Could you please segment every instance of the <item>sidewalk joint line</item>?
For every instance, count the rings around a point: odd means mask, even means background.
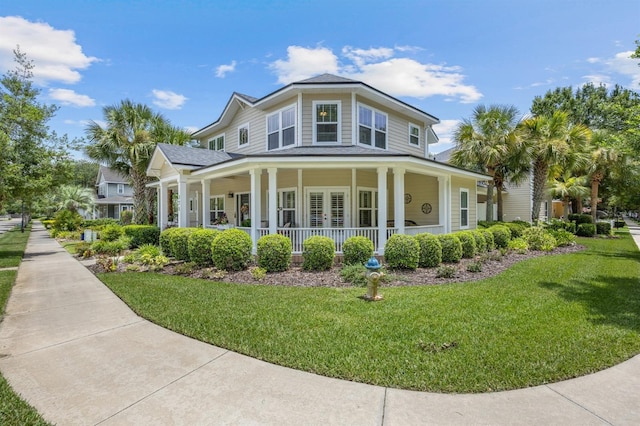
[[[593,411],[587,408],[581,404],[575,401],[566,395],[554,389],[548,385],[544,385],[550,390],[566,400],[596,417],[605,423],[612,426],[615,425]]]
[[[389,388],[385,387],[384,390],[384,395],[382,407],[381,426],[383,426],[385,423],[386,406],[387,402],[387,392]]]

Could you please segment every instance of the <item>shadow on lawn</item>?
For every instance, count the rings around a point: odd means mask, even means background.
[[[553,291],[567,301],[579,303],[587,308],[592,322],[599,325],[603,324],[612,325],[640,332],[640,280],[636,278],[623,278],[607,276],[595,276],[591,281],[573,280],[565,284],[554,282],[547,282],[541,283],[541,287]]]

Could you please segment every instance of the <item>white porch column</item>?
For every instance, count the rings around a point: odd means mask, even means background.
[[[394,225],[398,230],[398,234],[405,234],[405,214],[404,195],[405,191],[404,187],[405,169],[396,167],[397,168],[393,168],[394,178]]]
[[[268,168],[268,194],[269,210],[268,214],[269,226],[269,234],[277,234],[277,221],[278,217],[277,202],[277,168]]]
[[[201,180],[202,190],[202,202],[201,200],[202,224],[203,228],[207,227],[210,223],[210,214],[209,207],[211,181],[206,179]]]
[[[250,207],[251,229],[251,233],[253,244],[253,254],[257,254],[257,240],[259,239],[258,230],[261,226],[261,177],[262,169],[252,169],[250,172]]]
[[[179,227],[189,227],[188,197],[187,188],[187,180],[185,176],[181,175],[179,178],[178,183],[179,210]]]
[[[450,187],[450,177],[438,177],[439,197],[439,225],[444,227],[444,232],[447,233],[451,232],[451,210]]]
[[[160,182],[158,190],[159,191],[158,198],[158,226],[161,231],[165,229],[167,225],[168,217],[168,207],[169,203],[168,198],[168,185],[164,182]]]
[[[388,167],[377,167],[378,187],[378,245],[377,250],[379,255],[384,255],[384,249],[387,239],[387,211],[388,205],[387,182],[387,175]]]

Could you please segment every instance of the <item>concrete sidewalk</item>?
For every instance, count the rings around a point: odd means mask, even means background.
[[[273,365],[193,340],[156,326],[137,316],[84,267],[72,257],[36,222],[0,330],[0,370],[14,388],[48,420],[59,425],[96,425],[310,424],[371,425],[457,424],[528,424],[583,425],[597,424],[640,425],[640,355],[605,371],[564,382],[507,392],[456,395],[415,392],[385,388],[332,379]],[[640,228],[632,228],[636,241],[640,241]]]

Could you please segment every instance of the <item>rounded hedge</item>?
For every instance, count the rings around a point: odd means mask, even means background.
[[[522,238],[526,241],[530,250],[543,251],[550,251],[557,247],[557,243],[555,239],[548,231],[541,227],[531,227],[523,232]]]
[[[218,270],[237,271],[246,269],[252,258],[252,253],[253,243],[250,236],[246,232],[233,228],[220,232],[213,241],[211,246],[212,258],[213,263]]]
[[[280,272],[288,270],[290,266],[292,254],[292,243],[289,237],[279,234],[272,234],[261,236],[257,242],[257,258],[258,266],[264,269],[268,272]]]
[[[188,261],[190,260],[189,255],[188,242],[189,236],[198,228],[175,228],[178,229],[171,234],[170,241],[171,251],[174,258],[178,260]]]
[[[436,267],[442,263],[442,246],[439,239],[434,235],[430,233],[420,233],[414,237],[420,246],[420,252],[418,264],[419,267],[424,268]]]
[[[330,269],[333,265],[335,254],[335,247],[334,242],[331,238],[323,236],[313,236],[304,240],[303,245],[303,259],[302,270],[319,271]]]
[[[109,242],[115,241],[119,239],[123,234],[123,230],[122,226],[113,224],[105,226],[100,232],[99,235],[99,239]]]
[[[374,247],[373,243],[369,238],[362,236],[354,236],[347,238],[343,244],[342,250],[343,252],[343,264],[347,265],[360,264],[366,263],[371,257],[374,251]]]
[[[484,236],[486,245],[486,252],[490,252],[496,249],[495,244],[493,233],[488,229],[479,229],[478,232],[479,232]]]
[[[172,252],[171,245],[171,237],[173,233],[177,232],[182,228],[171,227],[173,228],[168,228],[164,230],[160,233],[159,240],[159,244],[161,249],[166,256],[172,257],[174,256]]]
[[[158,245],[159,243],[160,229],[154,225],[127,225],[123,227],[124,236],[125,235],[131,238],[131,247],[136,248],[146,244]]]
[[[597,234],[602,235],[610,235],[611,233],[611,224],[608,222],[597,222],[596,224],[596,228]]]
[[[394,234],[386,241],[384,256],[386,262],[391,269],[402,269],[415,270],[418,266],[420,255],[420,246],[417,240],[412,236],[404,234]]]
[[[195,229],[188,237],[188,250],[189,260],[200,266],[207,266],[212,264],[212,242],[221,231],[213,229]]]
[[[442,234],[437,236],[442,246],[442,261],[445,263],[457,263],[461,260],[463,251],[462,244],[460,240],[456,235],[450,234]]]
[[[455,235],[459,238],[462,245],[462,258],[472,258],[476,255],[477,249],[475,237],[471,231],[458,231]]]
[[[475,240],[476,244],[477,253],[486,253],[487,251],[487,242],[485,236],[485,234],[479,230],[475,229],[477,230],[470,231],[472,234]]]
[[[488,229],[492,232],[494,239],[494,243],[496,248],[508,248],[508,243],[511,238],[511,233],[508,227],[501,225],[493,225]]]
[[[511,234],[511,238],[516,238],[521,237],[525,229],[529,228],[531,226],[527,222],[517,221],[513,222],[507,222],[502,226],[506,226],[509,230]]]
[[[584,237],[593,237],[596,233],[596,225],[592,223],[582,223],[577,226],[576,235]]]

